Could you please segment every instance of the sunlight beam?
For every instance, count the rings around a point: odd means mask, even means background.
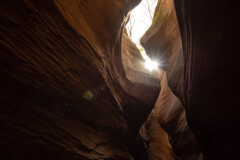
[[[150,71],[152,71],[158,69],[158,63],[154,61],[148,60],[146,61],[145,62],[145,67]]]
[[[141,45],[139,41],[142,36],[146,31],[149,27],[151,25],[154,12],[155,8],[157,4],[157,0],[142,0],[142,2],[136,7],[132,10],[130,15],[130,19],[126,27],[128,34],[133,42],[134,42],[141,53],[142,56],[145,62],[144,63],[145,68],[147,68],[151,73],[153,70],[157,70],[159,65],[157,61],[153,60],[150,59],[147,55],[145,51]]]

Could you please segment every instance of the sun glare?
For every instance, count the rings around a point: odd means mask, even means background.
[[[142,0],[142,2],[136,7],[131,11],[130,15],[130,19],[126,27],[128,34],[131,39],[136,45],[140,51],[145,61],[145,67],[150,71],[155,70],[153,69],[158,69],[158,65],[157,61],[154,61],[150,59],[142,48],[139,41],[142,36],[146,31],[149,27],[151,25],[154,12],[155,8],[157,4],[157,0]]]
[[[154,61],[148,60],[146,60],[145,63],[145,67],[150,71],[151,71],[158,68],[158,63]]]

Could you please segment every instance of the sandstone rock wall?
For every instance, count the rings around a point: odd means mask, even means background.
[[[140,127],[152,109],[159,91],[159,86],[151,86],[131,82],[127,78],[121,60],[121,43],[124,20],[129,10],[140,2],[136,0],[132,1],[125,0],[117,1],[106,0],[96,1],[88,0],[74,1],[23,1],[12,0],[8,1],[1,1],[0,10],[0,94],[0,146],[1,158],[8,160],[21,159],[127,159],[145,159],[146,155],[141,148],[141,143],[136,141],[136,136]]]
[[[146,32],[141,39],[141,43],[146,50],[148,55],[153,59],[157,59],[160,63],[160,67],[163,71],[159,71],[159,78],[161,81],[161,91],[158,98],[154,109],[156,113],[156,116],[162,128],[168,133],[171,145],[172,145],[174,153],[180,158],[185,159],[202,159],[201,150],[199,146],[197,141],[194,136],[191,132],[187,123],[186,113],[181,101],[184,103],[184,100],[180,97],[183,97],[183,75],[184,63],[182,45],[181,37],[175,10],[174,3],[172,0],[159,0],[156,8],[155,13],[152,24]],[[175,96],[176,94],[180,99],[180,100]],[[170,87],[169,89],[168,84]]]
[[[185,69],[184,70],[184,98],[182,101],[186,102],[185,106],[190,127],[201,143],[204,150],[204,155],[206,159],[239,159],[240,129],[239,125],[240,119],[239,115],[240,111],[239,108],[240,104],[238,99],[240,86],[239,85],[240,76],[239,55],[239,38],[240,34],[239,29],[240,25],[238,20],[239,18],[239,2],[236,0],[230,1],[216,0],[210,1],[204,0],[188,1],[190,0],[176,1],[175,3],[178,20],[182,37]]]
[[[156,12],[154,21],[148,32],[143,36],[141,41],[144,46],[152,57],[162,58],[164,62],[162,67],[166,72],[169,87],[182,103],[186,111],[186,115],[189,127],[202,147],[203,154],[205,159],[239,159],[239,137],[240,129],[237,124],[240,120],[238,116],[240,112],[238,99],[240,86],[239,85],[239,59],[238,38],[240,34],[239,29],[239,14],[238,10],[239,2],[235,0],[234,1],[212,0],[214,1],[200,0],[193,1],[187,0],[179,1],[175,0],[176,16],[170,14],[174,12],[171,8],[168,13],[161,11],[161,6],[174,6],[168,1],[159,1],[158,10],[161,12]],[[179,33],[174,34],[171,29],[176,28],[176,17],[180,26],[181,39]],[[182,38],[182,48],[180,41]]]

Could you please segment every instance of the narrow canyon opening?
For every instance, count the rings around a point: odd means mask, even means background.
[[[152,23],[156,6],[157,6],[158,0],[142,0],[139,4],[130,11],[126,17],[127,21],[124,28],[122,49],[123,49],[122,55],[123,65],[128,79],[133,82],[153,86],[159,86],[159,79],[157,73],[160,68],[160,63],[161,65],[160,59],[156,58],[151,60],[146,53],[144,47],[140,44],[140,40],[144,33],[145,33]],[[130,48],[126,52],[126,46]]]
[[[239,97],[240,83],[239,42],[240,32],[238,0],[120,0],[51,0],[37,1],[1,0],[0,5],[0,159],[7,160],[135,160],[212,160],[239,159],[240,131],[238,124],[240,120],[240,104]]]
[[[203,159],[198,142],[188,127],[185,111],[181,101],[176,96],[169,87],[167,83],[171,82],[168,78],[169,75],[173,75],[179,78],[174,80],[174,85],[181,86],[182,84],[181,77],[177,73],[181,71],[184,67],[183,62],[182,42],[173,0],[142,0],[136,7],[129,12],[128,18],[128,22],[126,25],[126,29],[123,33],[123,53],[122,57],[125,71],[128,79],[136,83],[140,83],[149,86],[157,86],[160,84],[161,89],[159,94],[153,105],[153,108],[149,114],[147,119],[140,128],[138,135],[140,141],[138,145],[140,145],[141,140],[147,152],[144,158],[138,157],[136,153],[132,153],[135,159],[162,159]],[[137,65],[139,58],[134,57],[134,55],[141,54],[143,62]],[[125,52],[124,47],[127,48],[126,42],[132,45],[131,49]],[[195,149],[186,151],[189,145]],[[125,53],[131,53],[132,56],[126,56]],[[145,153],[139,149],[135,149],[139,152]],[[130,38],[130,40],[126,41],[126,37]],[[180,143],[184,139],[185,143]],[[181,153],[182,149],[186,152]],[[128,57],[126,61],[124,56]],[[132,71],[136,74],[131,74]]]
[[[150,59],[147,55],[145,51],[145,50],[140,43],[140,39],[150,26],[152,23],[154,16],[155,9],[158,1],[156,0],[142,0],[136,7],[129,12],[129,17],[128,21],[126,25],[127,34],[130,38],[133,41],[140,52],[145,62],[144,63],[145,68],[147,68],[151,73],[154,69],[155,70],[159,69],[160,64],[160,60],[156,59]]]

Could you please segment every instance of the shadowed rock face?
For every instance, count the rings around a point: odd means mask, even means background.
[[[184,107],[180,101],[172,92],[176,93],[181,98],[183,95],[183,74],[184,62],[182,49],[182,45],[180,33],[173,1],[171,0],[160,0],[157,5],[154,16],[152,24],[144,35],[141,39],[142,44],[146,50],[148,55],[154,59],[158,59],[160,62],[160,66],[164,71],[159,72],[159,79],[161,79],[161,91],[158,98],[154,108],[156,116],[160,125],[167,133],[174,152],[177,157],[184,159],[202,159],[201,151],[198,145],[197,141],[191,132],[187,123],[187,121]],[[173,92],[169,87],[168,85],[173,88]]]
[[[175,77],[173,78],[169,78],[168,82],[170,86],[174,88],[173,92],[180,97],[182,96],[183,92],[183,68],[184,68],[182,48],[182,43],[178,24],[175,10],[174,6],[174,2],[171,0],[159,0],[156,8],[152,24],[146,32],[142,37],[140,42],[145,49],[149,57],[153,59],[157,59],[160,63],[160,68],[165,71],[166,71],[167,77]]]
[[[174,153],[180,158],[186,160],[199,160],[203,159],[200,147],[197,141],[194,136],[190,130],[188,125],[187,122],[185,110],[182,104],[178,98],[176,97],[168,86],[167,78],[165,72],[161,72],[158,76],[162,79],[161,82],[161,91],[158,98],[154,108],[155,113],[158,120],[158,121],[164,130],[168,133],[169,137],[170,144],[172,145]]]
[[[153,72],[151,72],[145,67],[144,62],[145,62],[140,52],[135,45],[128,36],[126,31],[124,30],[122,37],[122,61],[124,69],[126,73],[126,77],[132,82],[146,85],[150,86],[154,86],[159,87],[160,85],[160,81],[157,75]]]
[[[194,1],[182,0],[184,1],[175,1],[176,9],[182,37],[185,63],[184,76],[184,89],[185,107],[187,111],[188,121],[193,132],[201,142],[204,150],[204,155],[206,159],[239,159],[240,129],[238,122],[240,122],[240,115],[239,91],[240,87],[239,82],[240,78],[239,47],[239,38],[240,34],[239,29],[240,25],[238,21],[239,15],[238,1],[235,0],[230,2],[213,0],[213,1],[200,0]]]
[[[192,1],[188,0],[179,1],[175,1],[176,13],[182,38],[183,53],[182,57],[180,50],[171,50],[174,48],[179,48],[180,42],[180,38],[170,30],[176,25],[168,25],[172,18],[171,17],[170,11],[166,13],[160,12],[163,17],[161,23],[157,27],[153,25],[143,37],[141,41],[145,48],[149,50],[149,54],[159,57],[163,57],[165,62],[162,67],[165,69],[169,85],[173,92],[180,100],[186,110],[186,114],[189,126],[191,130],[201,145],[205,159],[239,159],[240,129],[237,124],[240,120],[239,113],[240,113],[238,97],[240,88],[239,83],[240,74],[238,41],[239,35],[239,15],[237,1],[228,2],[221,0],[220,1],[214,0],[213,1],[201,0]],[[167,1],[161,1],[158,3],[169,4]],[[172,35],[176,39],[171,39]]]
[[[146,119],[153,107],[159,91],[159,85],[152,86],[132,82],[127,79],[122,63],[121,49],[122,30],[125,17],[130,9],[140,2],[127,0],[117,1],[106,0],[94,1],[90,0],[72,1],[2,1],[0,7],[0,95],[0,148],[1,158],[8,160],[21,159],[127,159],[147,159],[142,143],[136,140],[139,128]]]
[[[139,133],[143,140],[144,140],[146,148],[147,148],[148,154],[149,159],[154,160],[173,160],[176,158],[173,153],[171,145],[169,143],[168,135],[163,129],[159,123],[155,111],[155,109],[153,109],[148,118],[142,126]]]
[[[169,0],[159,0],[152,25],[140,41],[150,56],[162,60],[161,66],[167,74],[159,75],[162,90],[159,95],[159,81],[144,70],[139,69],[141,58],[135,46],[123,32],[129,10],[138,4],[141,0],[80,0],[28,1],[9,0],[0,2],[0,132],[0,149],[1,159],[12,160],[27,159],[84,159],[133,159],[137,160],[182,158],[183,159],[202,159],[198,144],[199,141],[205,159],[239,159],[240,129],[238,125],[240,121],[239,94],[240,68],[238,60],[239,17],[237,1],[198,0],[192,1],[187,0],[175,1],[176,13],[173,1]],[[142,139],[137,136],[140,126],[144,123],[140,132]],[[151,112],[155,103],[154,111]]]

